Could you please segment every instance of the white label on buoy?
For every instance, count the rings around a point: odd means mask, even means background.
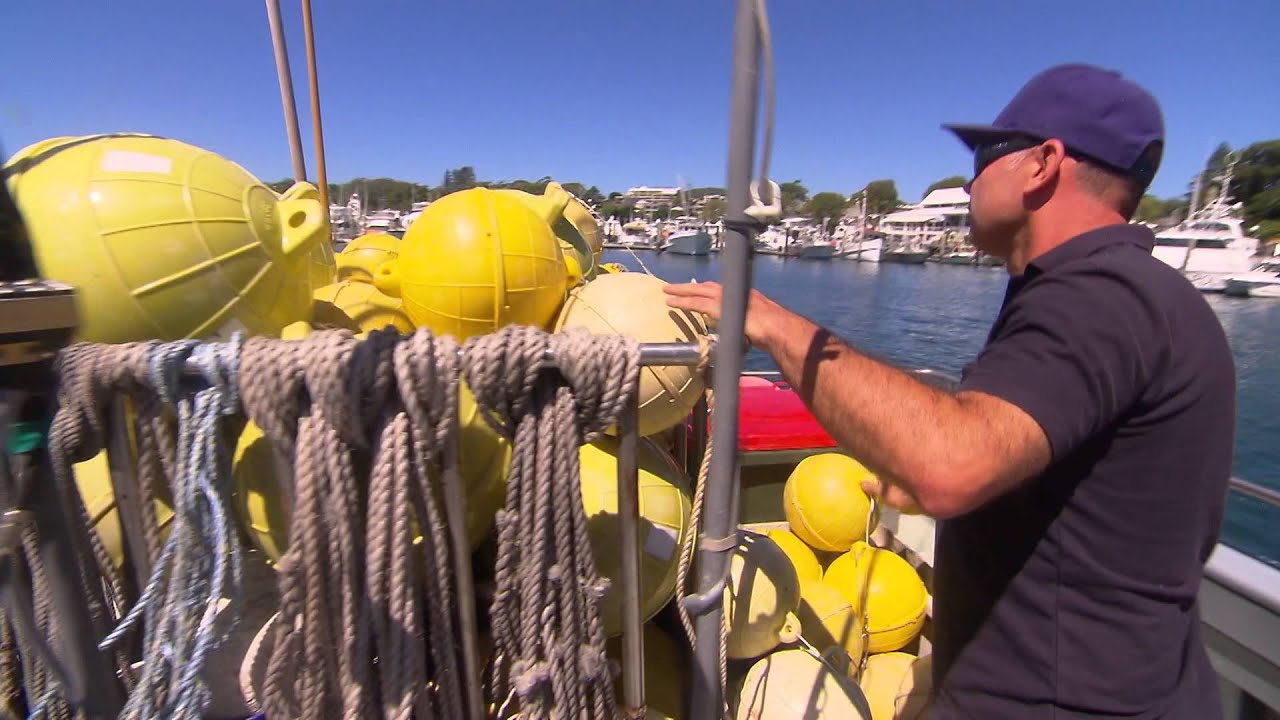
[[[168,174],[172,171],[172,160],[166,157],[132,151],[118,150],[110,150],[104,153],[101,163],[101,170],[108,172],[126,172]]]
[[[669,560],[672,556],[677,546],[677,535],[673,529],[655,525],[651,525],[644,544],[644,549],[647,554],[664,561]]]

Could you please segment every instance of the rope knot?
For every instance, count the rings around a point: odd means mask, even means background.
[[[551,343],[562,376],[572,390],[576,407],[576,420],[587,442],[593,441],[618,422],[627,401],[636,390],[639,368],[640,351],[639,344],[634,338],[614,335],[593,335],[584,328],[569,328],[553,336]]]
[[[512,664],[511,674],[513,687],[522,698],[527,698],[544,689],[549,685],[551,677],[549,663],[542,661],[515,660]]]

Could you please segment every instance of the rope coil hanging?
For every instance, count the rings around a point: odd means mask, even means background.
[[[506,504],[497,516],[498,556],[491,616],[495,647],[488,680],[491,700],[500,704],[499,717],[546,718],[609,718],[618,715],[605,652],[605,635],[599,607],[608,585],[596,572],[582,502],[578,448],[613,427],[638,383],[640,351],[636,341],[621,337],[597,337],[575,328],[553,336],[530,328],[509,327],[494,335],[472,338],[464,348],[464,373],[482,411],[498,431],[514,441]],[[550,348],[559,362],[557,373],[543,359]]]

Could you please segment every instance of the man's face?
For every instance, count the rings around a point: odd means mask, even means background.
[[[1025,220],[1026,212],[1018,169],[1028,148],[1035,144],[1015,139],[978,147],[975,151],[975,176],[966,187],[970,195],[970,213],[971,241],[977,249],[998,257],[1007,258],[1011,250],[1014,236]]]

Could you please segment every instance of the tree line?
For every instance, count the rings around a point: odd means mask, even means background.
[[[1243,207],[1246,231],[1263,240],[1280,235],[1280,139],[1257,142],[1235,152],[1225,142],[1213,151],[1199,177],[1198,206],[1202,206],[1222,191],[1216,184],[1228,164],[1234,163],[1230,197]],[[389,208],[405,211],[415,202],[436,200],[450,193],[474,187],[509,188],[540,195],[552,178],[545,176],[536,180],[480,181],[473,166],[463,166],[445,171],[440,185],[432,186],[389,178],[357,178],[346,183],[328,185],[331,201],[341,204],[354,192],[359,192],[366,208]],[[828,190],[812,193],[799,179],[779,183],[783,217],[804,217],[817,221],[827,221],[832,227],[849,209],[859,207],[865,196],[868,215],[884,215],[904,205],[893,179],[875,179],[850,195]],[[615,217],[624,223],[641,214],[621,192],[604,193],[596,186],[578,182],[566,182],[561,185],[594,208],[602,218]],[[1157,224],[1170,224],[1185,218],[1197,179],[1193,177],[1182,195],[1163,199],[1149,193],[1141,199],[1134,220]],[[714,197],[700,204],[699,216],[711,222],[720,219],[725,211],[724,199]],[[724,196],[723,187],[706,186],[686,189],[684,195],[690,205],[708,196]],[[969,178],[957,175],[943,178],[927,186],[924,196],[937,189],[963,186]],[[672,208],[659,208],[642,213],[645,218],[665,219],[672,214]],[[293,183],[289,179],[269,184],[279,193]],[[678,208],[688,214],[692,208]]]

